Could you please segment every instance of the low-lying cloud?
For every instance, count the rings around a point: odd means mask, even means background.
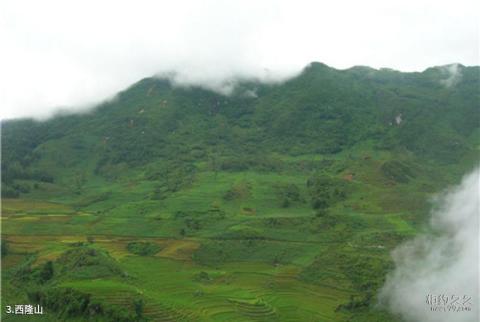
[[[449,64],[451,65],[443,66],[441,69],[443,73],[446,77],[440,81],[445,87],[449,88],[453,87],[459,83],[461,81],[462,77],[462,73],[461,66],[458,64]]]
[[[392,312],[401,316],[407,321],[424,322],[479,322],[479,256],[480,170],[477,170],[465,177],[460,185],[442,195],[436,202],[439,206],[432,212],[431,225],[432,233],[422,235],[398,247],[393,253],[395,269],[388,277],[379,297],[381,304],[386,305]]]

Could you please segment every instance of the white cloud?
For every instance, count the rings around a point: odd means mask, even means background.
[[[479,311],[480,300],[479,293],[479,257],[480,169],[476,169],[472,174],[466,176],[461,184],[437,200],[440,206],[433,213],[431,221],[432,233],[422,235],[402,245],[393,252],[393,258],[396,266],[394,271],[388,276],[385,284],[380,293],[380,300],[393,312],[402,316],[406,321],[427,322],[476,322],[480,320]],[[470,308],[472,311],[456,311],[451,305],[455,307]],[[438,311],[432,311],[431,307],[439,307]],[[440,298],[440,305],[434,302]],[[463,301],[470,299],[464,306]],[[458,303],[453,302],[459,297]]]
[[[441,84],[448,88],[450,88],[456,85],[461,80],[462,76],[462,72],[460,67],[459,64],[452,64],[448,65],[442,66],[441,70],[446,77],[440,81]]]
[[[203,85],[217,88],[234,76],[259,78],[265,80],[278,80],[293,75],[311,61],[320,61],[337,68],[346,68],[356,65],[369,65],[373,67],[389,67],[406,71],[421,70],[427,67],[457,62],[467,65],[478,64],[478,20],[479,4],[472,0],[459,0],[453,4],[449,1],[411,0],[395,3],[384,1],[276,1],[272,0],[214,1],[159,1],[147,0],[115,1],[5,0],[0,3],[0,94],[1,118],[28,116],[48,116],[58,107],[67,106],[71,109],[81,109],[113,94],[141,78],[159,73],[175,71],[177,82]]]

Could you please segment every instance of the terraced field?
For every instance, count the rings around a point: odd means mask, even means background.
[[[221,198],[223,178],[218,183],[209,176],[205,177],[202,190],[193,187],[174,196],[158,210],[154,207],[133,201],[115,210],[101,210],[103,201],[80,208],[57,203],[11,200],[4,200],[3,236],[9,247],[9,254],[5,257],[2,265],[12,279],[15,275],[15,267],[29,263],[32,270],[40,270],[51,261],[56,271],[61,272],[65,253],[87,248],[107,252],[107,264],[94,257],[83,264],[78,259],[72,268],[79,273],[57,273],[51,281],[52,287],[72,289],[89,296],[90,303],[101,303],[103,311],[142,312],[137,318],[152,321],[320,321],[347,320],[353,313],[337,309],[350,301],[352,296],[359,298],[363,296],[355,282],[361,274],[376,274],[380,269],[373,263],[384,261],[398,236],[406,236],[415,233],[415,226],[406,219],[405,213],[397,213],[381,216],[372,211],[377,206],[367,202],[362,208],[340,205],[332,210],[340,220],[330,228],[328,218],[312,217],[311,210],[302,203],[295,209],[263,207],[276,195],[272,192],[261,191],[263,185],[274,186],[276,177],[253,174],[250,178],[245,175],[240,182],[250,182],[251,196],[228,202]],[[153,249],[153,253],[143,256],[132,252],[131,245]],[[359,262],[372,272],[351,275]],[[224,191],[228,191],[231,179],[226,173]],[[369,229],[351,230],[354,223]],[[357,263],[351,261],[348,254],[355,254]],[[183,225],[187,234],[177,233]],[[103,274],[95,279],[96,271]],[[377,317],[386,314],[379,310]],[[89,265],[97,265],[85,272]],[[118,268],[104,268],[118,264]],[[349,243],[342,242],[348,235]],[[92,276],[86,280],[79,276]]]

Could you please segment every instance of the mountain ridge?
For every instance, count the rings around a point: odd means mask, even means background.
[[[38,144],[44,139],[48,141],[57,137],[66,137],[76,129],[78,138],[84,130],[99,140],[110,140],[108,145],[113,154],[113,163],[117,162],[122,149],[132,149],[131,157],[141,159],[144,152],[150,155],[160,155],[155,146],[155,142],[163,142],[168,136],[173,144],[180,144],[182,139],[215,147],[218,142],[226,151],[242,146],[248,149],[248,141],[257,140],[266,152],[303,154],[316,153],[336,153],[362,140],[373,140],[378,145],[390,144],[424,155],[442,155],[442,160],[446,160],[452,149],[465,149],[468,144],[468,138],[478,124],[474,115],[479,96],[475,89],[479,85],[478,67],[460,67],[462,78],[453,91],[440,82],[449,75],[444,75],[441,68],[430,68],[421,73],[403,73],[379,70],[373,73],[354,70],[339,71],[320,63],[311,63],[298,76],[280,84],[238,83],[234,92],[227,96],[197,87],[176,87],[168,79],[145,78],[122,91],[112,100],[101,104],[89,113],[74,115],[65,115],[42,122],[23,120],[2,122],[3,128],[4,160],[8,163],[12,151],[17,160],[24,158],[23,163],[27,164]],[[438,144],[443,145],[441,149],[427,142],[423,143],[410,139],[431,125]],[[22,121],[28,125],[22,129],[24,136],[35,135],[25,144],[9,145],[9,140],[19,135],[14,132],[21,128]],[[176,130],[187,123],[189,127],[181,138]],[[448,108],[452,104],[463,104],[465,111]],[[191,137],[192,131],[201,132],[203,137]],[[9,178],[8,168],[4,167],[4,177]],[[464,98],[457,103],[459,90]],[[290,144],[278,144],[279,138]],[[441,122],[429,118],[443,118]],[[452,136],[447,138],[443,132],[447,132]],[[226,145],[226,141],[231,140],[232,145]],[[446,141],[438,140],[442,136]],[[450,156],[455,159],[456,153]]]

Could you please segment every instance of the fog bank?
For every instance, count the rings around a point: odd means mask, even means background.
[[[388,276],[385,284],[379,295],[380,304],[386,306],[392,312],[401,316],[407,321],[430,322],[445,322],[449,321],[464,322],[479,322],[479,228],[480,170],[476,168],[474,172],[465,177],[460,185],[447,191],[435,200],[436,206],[432,212],[431,225],[432,233],[422,235],[398,247],[392,254],[395,265],[394,271]]]

